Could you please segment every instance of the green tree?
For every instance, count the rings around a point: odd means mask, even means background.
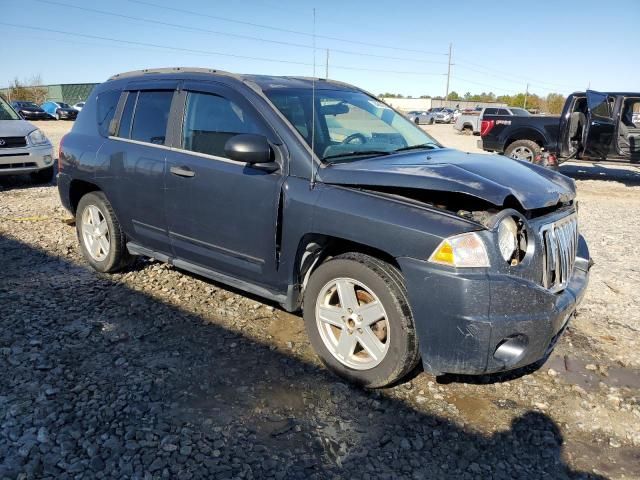
[[[563,108],[566,101],[566,97],[561,94],[555,93],[548,93],[546,100],[546,109],[548,113],[555,114],[560,114]]]

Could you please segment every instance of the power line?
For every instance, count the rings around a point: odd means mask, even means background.
[[[304,62],[263,57],[258,57],[214,51],[185,48],[138,41],[120,39],[95,35],[84,34],[40,27],[35,27],[4,22],[0,22],[1,25],[43,32],[48,32],[97,40],[116,42],[125,44],[169,50],[204,55],[214,55],[251,60],[307,66],[313,66],[313,63]],[[384,70],[360,67],[356,67],[343,65],[332,65],[332,68],[347,70],[400,74],[406,75],[431,76],[439,76],[444,74],[429,72]]]
[[[299,35],[310,37],[311,33],[295,30],[287,29],[279,27],[240,20],[214,15],[178,8],[171,7],[143,0],[127,0],[130,2],[135,3],[184,14],[196,16],[201,18],[203,17],[239,24]],[[361,41],[324,35],[316,35],[317,38],[321,38],[329,40],[369,46],[416,53],[432,55],[446,56],[446,53],[429,51],[392,46]]]
[[[238,38],[294,47],[301,48],[311,49],[313,45],[269,39],[262,37],[220,31],[193,26],[162,21],[148,18],[129,15],[86,7],[50,0],[32,0],[41,3],[71,8],[87,12],[119,18],[180,29],[200,33],[212,34]],[[331,51],[351,55],[406,61],[406,62],[446,64],[446,62],[442,62],[430,60],[413,59],[386,55],[367,53],[342,49],[332,48]]]
[[[458,62],[457,65],[465,69],[492,76],[506,80],[513,83],[521,83],[530,79],[529,77],[509,73],[475,63],[463,60],[462,62]],[[546,85],[558,88],[574,89],[574,86],[570,86],[565,84],[558,84],[536,80],[535,84],[539,86]],[[486,71],[481,71],[468,66],[469,65],[473,65]],[[500,73],[502,75],[496,75],[496,73]],[[541,88],[546,90],[545,86]],[[510,80],[506,77],[512,78]],[[546,89],[551,91],[553,89]]]

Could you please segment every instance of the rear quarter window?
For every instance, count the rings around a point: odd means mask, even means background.
[[[97,98],[97,124],[100,135],[104,136],[108,136],[110,123],[114,116],[121,92],[118,90],[104,92],[99,94]]]

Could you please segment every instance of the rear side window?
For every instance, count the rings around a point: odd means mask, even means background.
[[[133,115],[138,95],[138,92],[128,92],[127,99],[121,117],[120,123],[117,136],[123,138],[130,138],[132,119],[133,121]]]
[[[235,135],[248,133],[257,134],[262,133],[253,115],[241,108],[235,103],[221,96],[212,94],[189,92],[187,96],[182,136],[182,145],[184,149],[216,156],[225,157],[224,146],[227,140]]]
[[[486,108],[484,112],[485,115],[497,115],[498,109],[494,108]]]
[[[121,92],[118,90],[104,92],[99,94],[97,98],[97,124],[100,135],[104,136],[108,136],[109,128],[110,123],[114,116]]]
[[[509,115],[509,112],[505,109],[499,109],[498,111],[498,115]]]
[[[174,91],[140,91],[138,96],[133,117],[130,139],[160,145],[165,145],[167,125]]]

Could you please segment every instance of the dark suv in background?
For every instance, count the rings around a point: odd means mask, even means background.
[[[278,302],[288,311],[302,310],[310,341],[326,365],[338,374],[369,387],[385,386],[403,377],[421,361],[428,372],[476,374],[506,370],[537,362],[550,351],[582,297],[588,280],[589,254],[584,238],[578,233],[574,181],[556,173],[527,163],[446,149],[386,104],[358,88],[340,82],[302,78],[238,75],[206,69],[166,69],[132,72],[114,76],[93,91],[71,132],[63,140],[60,153],[58,184],[63,205],[76,216],[77,233],[84,256],[97,271],[112,272],[129,265],[134,254],[148,256]]]

